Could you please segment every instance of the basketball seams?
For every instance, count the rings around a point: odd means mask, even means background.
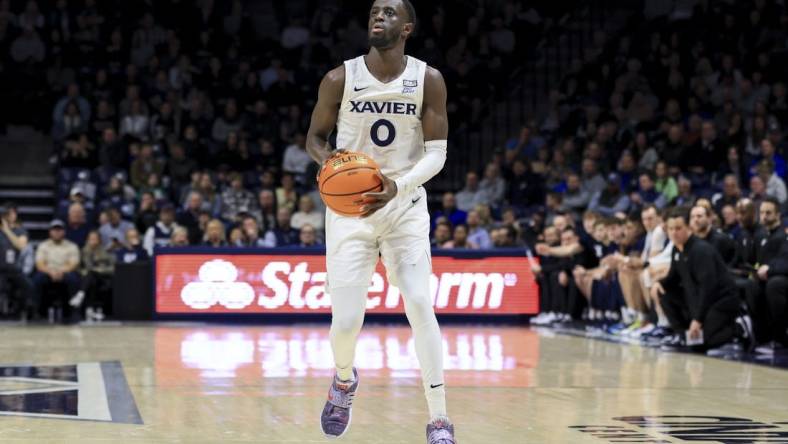
[[[373,167],[367,166],[362,166],[358,167],[354,167],[341,170],[333,173],[329,176],[322,180],[320,184],[320,193],[328,195],[337,195],[335,194],[330,194],[324,193],[323,189],[325,185],[325,183],[335,176],[342,173],[351,171],[365,169],[376,170],[378,169]],[[352,194],[357,194],[355,193],[349,193]]]
[[[382,191],[382,183],[379,184],[369,189],[368,189],[355,192],[342,194],[322,193],[322,194],[326,196],[339,197],[349,196],[353,195],[366,193],[380,188]]]

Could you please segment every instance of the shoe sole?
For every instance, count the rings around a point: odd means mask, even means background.
[[[352,421],[352,404],[348,414],[348,422],[346,426],[344,431],[339,435],[330,435],[326,433],[323,429],[322,418],[322,413],[320,420],[320,428],[326,438],[331,439],[338,439],[345,435],[349,431]],[[360,386],[360,379],[357,379],[357,383],[355,394],[358,390]]]

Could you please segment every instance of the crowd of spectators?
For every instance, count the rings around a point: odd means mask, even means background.
[[[518,212],[521,240],[532,246],[541,260],[532,267],[540,284],[543,313],[533,321],[542,325],[582,320],[614,334],[632,337],[669,348],[688,345],[711,353],[740,352],[756,345],[759,353],[772,354],[788,345],[786,318],[788,245],[783,217],[786,212],[785,126],[788,121],[785,75],[788,70],[788,10],[779,2],[758,0],[741,2],[696,2],[692,15],[673,20],[663,16],[637,21],[613,38],[599,33],[598,38],[609,40],[604,49],[569,73],[551,94],[548,113],[524,126],[519,137],[509,141],[499,166],[506,167],[522,162],[531,189],[543,186],[545,193],[525,194]],[[466,190],[483,189],[469,173]],[[488,186],[485,195],[494,210],[494,187]],[[508,191],[520,189],[509,181]]]
[[[96,300],[115,264],[147,260],[157,246],[250,247],[319,247],[324,240],[324,207],[313,183],[317,167],[305,151],[305,133],[321,76],[337,64],[367,51],[366,26],[369,2],[325,1],[270,2],[274,17],[265,17],[266,29],[258,28],[260,5],[249,1],[167,0],[138,2],[82,0],[0,0],[1,133],[7,120],[32,125],[51,134],[54,141],[52,163],[57,172],[57,210],[47,238],[35,252],[30,244],[13,250],[29,258],[24,280],[14,281],[30,306],[46,305],[50,287],[59,287],[63,307],[88,307],[94,317],[101,318],[103,302]],[[501,91],[503,82],[531,42],[563,12],[549,1],[538,1],[526,7],[519,1],[471,2],[468,8],[455,8],[450,1],[419,5],[419,33],[409,42],[407,51],[441,70],[449,88],[448,111],[453,122],[480,122],[484,100]],[[470,242],[454,241],[456,248],[513,244],[516,234],[507,230],[488,236],[477,232],[490,224],[490,212],[481,208],[468,236]],[[503,182],[492,184],[500,201]]]

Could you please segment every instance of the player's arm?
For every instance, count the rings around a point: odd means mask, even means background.
[[[425,183],[441,171],[445,162],[447,152],[448,120],[446,107],[447,93],[445,82],[439,71],[428,66],[425,76],[424,96],[422,104],[422,126],[425,142],[425,156],[417,162],[409,172],[394,181],[379,173],[385,189],[378,193],[367,193],[363,196],[374,200],[363,208],[362,217],[366,217],[383,207],[399,193],[411,193],[419,186]]]
[[[344,91],[345,73],[344,64],[328,72],[323,78],[319,87],[317,102],[312,112],[310,124],[306,139],[306,150],[313,159],[321,165],[333,154],[328,141],[329,136],[336,125],[338,114]]]

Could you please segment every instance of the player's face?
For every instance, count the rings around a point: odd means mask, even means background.
[[[410,31],[409,18],[407,13],[401,1],[397,0],[378,0],[373,5],[370,12],[368,27],[369,44],[374,47],[380,49],[390,48],[396,45],[402,37],[407,35]]]

